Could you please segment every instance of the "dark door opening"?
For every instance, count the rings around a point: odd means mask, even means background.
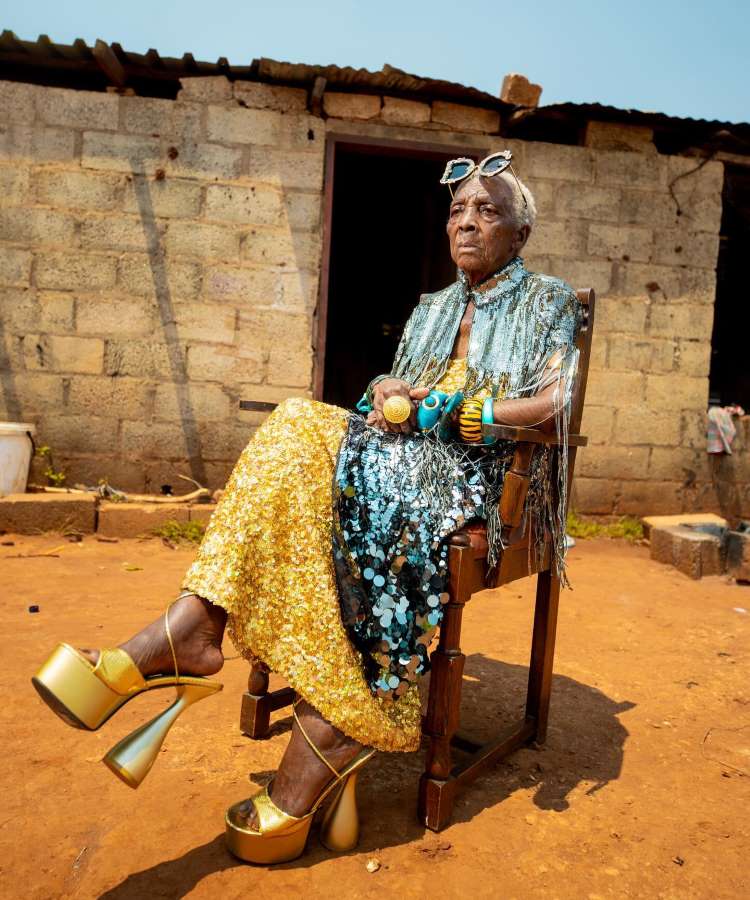
[[[405,323],[421,293],[437,291],[456,280],[455,267],[450,257],[445,227],[450,197],[448,189],[439,183],[447,159],[458,153],[417,153],[364,145],[336,145],[335,151],[330,246],[330,260],[323,388],[323,401],[352,409],[373,376],[389,371]]]
[[[725,164],[725,176],[723,192],[723,210],[717,271],[717,284],[710,373],[710,402],[723,405],[738,404],[750,413],[750,355],[747,351],[747,337],[750,332],[750,303],[748,303],[746,273],[748,248],[750,244],[750,171],[745,167]]]

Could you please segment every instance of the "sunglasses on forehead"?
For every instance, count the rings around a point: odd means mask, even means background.
[[[447,184],[453,197],[453,190],[452,185],[469,177],[476,172],[483,177],[489,177],[497,175],[509,168],[517,184],[525,206],[528,206],[525,194],[511,164],[512,152],[508,150],[503,150],[489,155],[478,164],[468,158],[458,158],[449,161],[440,180],[440,184]]]

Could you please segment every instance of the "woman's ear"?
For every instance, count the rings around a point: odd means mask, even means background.
[[[528,240],[531,230],[531,228],[527,223],[518,229],[515,242],[514,241],[516,255],[520,252]]]

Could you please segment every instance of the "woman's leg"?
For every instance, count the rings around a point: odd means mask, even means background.
[[[223,609],[194,594],[180,596],[168,609],[169,625],[180,674],[186,675],[205,676],[213,675],[223,667],[223,656],[221,647],[227,615]],[[129,654],[143,676],[159,674],[171,674],[174,670],[174,664],[165,626],[165,616],[163,615],[119,646]],[[94,664],[98,657],[98,650],[81,650]]]
[[[321,761],[309,745],[295,720],[288,745],[269,791],[270,797],[279,808],[290,815],[300,817],[308,813],[325,786],[332,780],[333,774],[328,766]],[[344,734],[329,723],[308,703],[303,700],[296,708],[301,724],[310,739],[333,768],[340,772],[363,749],[362,745]],[[256,811],[249,800],[243,808],[248,824],[254,823]]]

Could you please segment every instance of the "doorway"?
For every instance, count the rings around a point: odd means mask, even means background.
[[[456,275],[445,230],[450,195],[448,189],[439,183],[447,159],[467,153],[457,148],[413,149],[413,145],[348,143],[342,140],[329,147],[327,178],[332,179],[328,235],[330,246],[327,303],[324,318],[324,354],[318,349],[318,366],[322,366],[322,400],[351,410],[373,376],[389,371],[405,324],[421,293],[436,291],[454,282]]]
[[[723,211],[720,236],[720,246],[717,267],[717,281],[710,375],[710,403],[722,405],[739,404],[750,413],[750,355],[747,351],[747,337],[750,332],[750,309],[746,297],[747,250],[750,245],[750,172],[745,166],[725,164],[725,175],[723,191]]]

